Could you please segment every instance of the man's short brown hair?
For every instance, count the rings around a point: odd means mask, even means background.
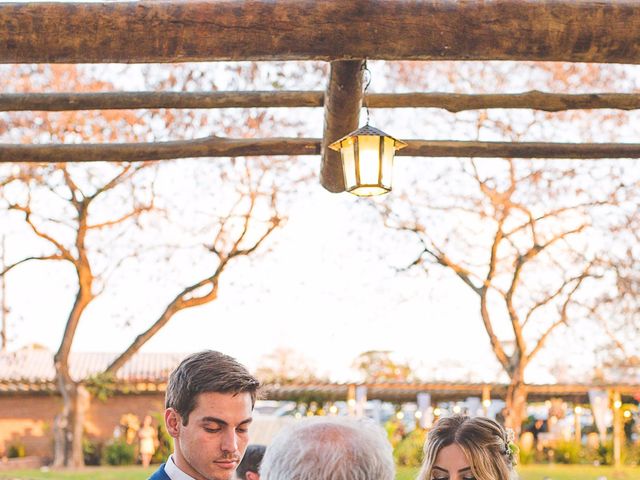
[[[247,369],[233,358],[229,356],[216,351],[207,350],[190,355],[184,359],[170,375],[167,387],[165,402],[165,407],[174,409],[182,418],[183,424],[187,426],[189,414],[195,409],[198,394],[210,392],[235,394],[246,393],[251,394],[252,406],[255,402],[259,385],[259,381],[249,373]]]

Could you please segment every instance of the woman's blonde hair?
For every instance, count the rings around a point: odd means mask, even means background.
[[[424,448],[424,460],[417,480],[430,480],[432,471],[437,455],[441,449],[453,444],[457,444],[463,452],[470,465],[473,474],[476,480],[511,480],[517,478],[513,468],[515,462],[514,455],[507,432],[501,425],[492,419],[481,417],[470,417],[462,415],[455,415],[448,417],[441,418],[429,432]]]

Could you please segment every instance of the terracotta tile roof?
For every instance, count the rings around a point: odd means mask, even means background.
[[[0,382],[5,383],[25,382],[32,383],[42,383],[54,381],[55,373],[53,363],[53,353],[44,349],[25,348],[14,352],[0,352]],[[117,372],[117,378],[124,382],[166,382],[169,374],[188,353],[137,353]],[[80,380],[104,370],[117,355],[113,353],[71,352],[69,361],[71,368],[71,376],[76,380]]]
[[[55,392],[53,358],[53,353],[43,349],[26,348],[15,352],[0,353],[0,392]],[[464,399],[470,396],[481,396],[484,388],[489,387],[491,398],[503,398],[508,385],[460,382],[392,382],[388,383],[367,384],[367,396],[371,399],[377,398],[386,401],[414,401],[419,392],[430,392],[433,401],[447,401]],[[117,377],[123,384],[134,385],[134,391],[157,391],[163,389],[170,373],[188,353],[138,353],[118,372]],[[617,383],[613,384],[555,384],[541,385],[529,384],[527,388],[529,401],[542,401],[549,398],[558,397],[584,403],[588,402],[587,392],[592,388],[617,389],[627,401],[640,400],[640,384]],[[350,385],[358,384],[319,382],[281,385],[277,384],[265,385],[263,392],[266,399],[281,400],[301,399],[334,400],[346,399]],[[71,354],[70,362],[72,378],[79,380],[104,370],[117,354],[111,353],[89,353],[77,352]]]

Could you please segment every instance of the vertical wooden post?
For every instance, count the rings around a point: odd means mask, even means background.
[[[351,383],[348,387],[347,397],[348,415],[352,417],[356,415],[356,386]]]
[[[329,144],[358,128],[360,111],[362,102],[362,70],[363,60],[332,61],[329,81],[325,95],[324,108],[325,113],[323,138],[321,151],[322,157],[320,176],[320,181],[323,187],[332,193],[339,193],[344,191],[344,182],[342,165],[340,154],[328,148]]]
[[[355,415],[357,418],[361,418],[365,416],[366,407],[367,401],[367,387],[364,385],[360,385],[355,388],[355,403],[356,401],[355,410]]]
[[[482,389],[482,397],[483,415],[486,416],[488,415],[488,409],[491,404],[490,389],[489,385],[484,385]]]
[[[613,393],[613,449],[614,465],[615,469],[620,468],[621,464],[622,430],[622,416],[621,407],[622,405],[620,392],[616,390]]]
[[[574,419],[575,421],[574,426],[575,430],[574,434],[575,436],[575,440],[577,443],[581,443],[582,436],[581,429],[581,419],[582,407],[578,405],[574,407]]]

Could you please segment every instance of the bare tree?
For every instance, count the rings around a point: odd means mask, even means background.
[[[477,297],[478,313],[496,359],[510,380],[507,394],[508,422],[514,429],[519,430],[527,395],[525,372],[527,367],[541,352],[554,332],[567,326],[583,326],[592,321],[597,298],[615,284],[611,273],[617,261],[610,254],[611,238],[621,231],[629,231],[628,222],[637,212],[637,193],[638,177],[628,163],[608,161],[528,161],[508,159],[496,160],[436,160],[411,164],[404,173],[407,183],[386,202],[379,204],[386,226],[401,234],[399,238],[415,246],[415,255],[407,254],[407,268],[417,268],[455,278]],[[387,68],[388,74],[399,84],[422,82],[427,90],[439,89],[459,92],[507,90],[580,91],[633,88],[628,73],[622,67],[580,66],[565,64],[541,64],[475,63],[424,65],[406,63]],[[424,125],[411,126],[411,130],[428,127],[439,135],[474,137],[479,140],[535,141],[541,139],[559,141],[577,137],[599,141],[619,140],[629,133],[626,126],[635,115],[606,111],[597,113],[576,111],[557,114],[532,111],[481,110],[455,117],[437,110],[424,117]]]
[[[412,381],[414,378],[411,367],[407,362],[394,359],[392,351],[384,351],[374,350],[361,353],[354,361],[353,367],[363,375],[365,382],[372,383],[403,382]]]
[[[450,271],[477,296],[480,316],[495,356],[510,380],[506,399],[509,425],[519,431],[527,395],[524,370],[540,352],[554,330],[588,316],[595,305],[592,291],[606,288],[606,238],[617,227],[615,209],[619,207],[618,196],[631,194],[638,185],[624,182],[624,169],[613,166],[597,177],[585,166],[558,167],[549,162],[520,162],[505,159],[500,166],[482,167],[471,160],[456,174],[449,170],[450,178],[432,179],[445,185],[436,188],[441,196],[426,195],[417,200],[408,196],[385,205],[384,214],[386,226],[412,235],[420,247],[410,266],[430,270],[434,264]]]
[[[597,374],[605,381],[634,383],[640,380],[640,318],[640,218],[632,213],[623,228],[613,232],[611,247],[607,253],[607,262],[610,267],[607,273],[611,277],[610,288],[600,294],[596,305],[591,308],[591,315],[603,332],[605,341],[599,347],[598,353],[603,359]],[[632,211],[638,208],[636,204],[629,207]]]
[[[7,179],[0,192],[5,208],[20,215],[41,247],[39,252],[11,263],[0,273],[3,277],[26,262],[37,261],[57,261],[71,266],[75,275],[77,287],[73,304],[69,312],[61,343],[54,357],[56,376],[64,407],[57,426],[63,433],[59,436],[65,443],[57,448],[56,465],[82,465],[82,443],[71,439],[82,438],[84,413],[87,395],[82,383],[72,378],[69,360],[72,343],[80,321],[87,308],[101,292],[100,284],[121,259],[114,258],[107,269],[100,269],[99,243],[109,237],[121,234],[131,223],[153,207],[153,196],[144,194],[145,188],[134,188],[136,176],[148,165],[113,165],[105,169],[74,167],[61,164],[47,167],[21,168]],[[100,212],[105,202],[111,202],[110,216]],[[119,195],[124,202],[120,204],[116,199]]]
[[[90,403],[89,386],[103,380],[114,379],[119,369],[178,312],[211,302],[218,298],[221,276],[236,259],[249,257],[260,252],[262,246],[275,230],[284,223],[280,208],[291,178],[304,178],[307,172],[299,168],[290,176],[282,161],[266,158],[180,162],[180,169],[170,162],[159,168],[147,168],[148,164],[132,165],[98,165],[4,166],[0,178],[1,197],[10,213],[21,215],[40,251],[11,263],[2,273],[3,277],[29,261],[56,261],[73,266],[77,284],[75,300],[69,312],[62,340],[54,359],[58,384],[65,408],[59,418],[54,464],[75,467],[83,464],[82,446],[83,418]],[[169,257],[187,241],[197,254],[202,276],[195,278],[182,267],[179,277],[185,280],[157,318],[137,336],[105,370],[88,379],[72,378],[69,356],[77,329],[89,306],[102,291],[111,287],[111,275],[124,259],[135,257],[139,260],[161,244]],[[0,128],[10,124],[12,129],[2,129],[4,134],[26,142],[43,135],[56,140],[73,141],[79,138],[95,140],[136,140],[181,131],[196,133],[212,123],[223,133],[245,136],[276,125],[295,130],[296,122],[283,122],[259,111],[227,116],[219,113],[154,111],[143,114],[109,111],[87,115],[83,112],[45,115],[36,123],[29,113],[0,118]],[[101,72],[88,67],[30,67],[12,67],[11,86],[30,91],[35,80],[67,90],[108,89],[114,86],[91,78],[101,78]],[[198,78],[202,85],[212,81],[208,74],[185,67],[175,67],[165,71],[152,71],[149,76],[153,88],[191,88]],[[172,199],[155,189],[153,181],[164,176],[165,186],[178,183],[175,178],[188,175],[194,180],[193,191],[180,191]],[[203,181],[206,171],[214,173],[215,183],[206,185]],[[162,223],[164,230],[151,233],[153,223]],[[152,220],[146,223],[140,214],[153,211]],[[118,258],[114,251],[116,246],[126,252]],[[131,235],[131,225],[139,227],[138,235]],[[198,192],[211,193],[206,203]],[[169,231],[174,234],[172,240],[163,238]]]
[[[109,366],[104,372],[109,375],[114,375],[142,346],[180,311],[210,303],[218,298],[220,279],[223,273],[236,258],[252,256],[268,238],[284,221],[284,217],[279,211],[279,189],[273,184],[274,176],[265,163],[258,167],[250,160],[236,159],[243,166],[242,173],[233,183],[236,193],[230,208],[220,217],[209,224],[208,241],[201,244],[201,250],[214,261],[210,262],[212,268],[185,286],[173,297],[150,327],[140,334],[135,339]]]
[[[304,383],[314,381],[318,381],[320,378],[311,362],[302,354],[293,349],[285,347],[280,347],[260,358],[258,367],[255,372],[256,376],[265,384],[275,384]]]

